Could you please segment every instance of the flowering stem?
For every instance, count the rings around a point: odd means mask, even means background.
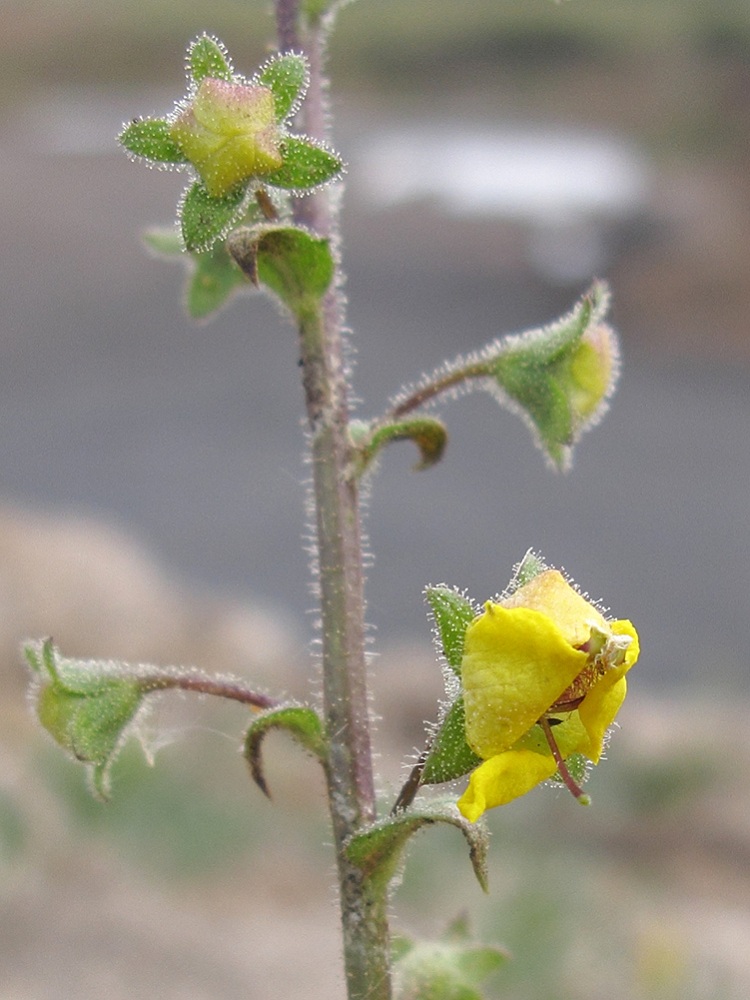
[[[363,569],[358,485],[345,471],[351,467],[352,451],[348,431],[348,391],[342,347],[343,305],[338,274],[322,305],[298,316],[304,393],[311,436],[313,483],[321,622],[324,713],[329,744],[328,795],[337,859],[347,985],[349,1000],[390,1000],[389,953],[390,949],[384,889],[376,887],[346,858],[345,845],[351,836],[376,818],[366,674]],[[310,64],[311,82],[304,105],[306,134],[316,139],[325,139],[326,105],[326,81],[323,71],[326,31],[315,23],[302,38],[299,26],[298,0],[275,0],[280,48],[306,52]],[[330,239],[334,246],[339,242],[336,209],[325,191],[296,202],[295,221]]]
[[[590,797],[584,793],[581,787],[574,779],[570,773],[560,751],[556,741],[549,721],[546,717],[542,717],[539,722],[558,768],[558,772],[563,782],[570,792],[581,804],[590,805]]]

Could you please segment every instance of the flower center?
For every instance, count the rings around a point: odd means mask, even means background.
[[[586,695],[606,672],[619,666],[623,663],[626,651],[631,641],[631,636],[613,635],[604,632],[592,625],[590,639],[578,648],[589,655],[588,663],[570,685],[562,693],[546,713],[545,717],[561,712],[574,711],[581,703]]]

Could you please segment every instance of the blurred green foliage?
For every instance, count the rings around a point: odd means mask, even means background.
[[[251,869],[273,844],[297,858],[327,858],[324,847],[326,830],[323,806],[298,826],[291,819],[297,808],[280,794],[278,802],[268,803],[251,784],[244,762],[228,748],[224,739],[214,748],[206,741],[186,737],[159,752],[153,767],[149,767],[137,742],[131,739],[114,765],[112,798],[105,803],[93,799],[83,780],[80,767],[46,744],[39,748],[39,759],[35,766],[45,776],[48,789],[60,803],[70,835],[69,851],[86,850],[89,843],[108,843],[134,866],[165,881],[212,880],[221,871]]]

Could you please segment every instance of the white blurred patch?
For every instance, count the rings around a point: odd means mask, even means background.
[[[352,159],[351,178],[362,201],[376,211],[425,200],[447,215],[462,217],[481,216],[516,221],[528,228],[528,261],[548,278],[565,283],[589,276],[602,266],[607,255],[606,231],[613,225],[635,218],[648,207],[652,176],[642,153],[623,138],[604,132],[546,127],[493,129],[448,119],[369,131]]]

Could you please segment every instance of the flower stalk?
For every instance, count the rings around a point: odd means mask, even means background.
[[[543,716],[538,722],[557,766],[557,770],[562,782],[578,802],[585,805],[589,805],[591,800],[571,775],[555,739],[549,719]]]

